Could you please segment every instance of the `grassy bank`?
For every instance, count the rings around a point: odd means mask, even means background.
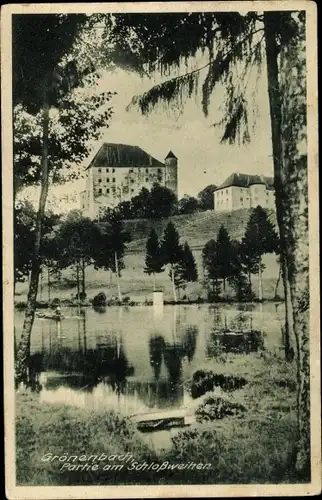
[[[38,396],[28,393],[16,393],[17,484],[37,485],[116,484],[153,484],[208,483],[218,484],[299,482],[294,469],[295,451],[295,381],[294,366],[286,363],[280,352],[240,356],[236,355],[223,355],[219,357],[221,373],[239,375],[246,378],[247,384],[241,389],[227,395],[231,400],[243,404],[247,411],[241,416],[227,417],[223,419],[195,424],[181,431],[172,438],[172,448],[157,455],[130,421],[114,412],[100,410],[92,411],[66,405],[62,406],[39,403]],[[80,471],[61,470],[62,463],[58,461],[45,462],[40,459],[48,453],[59,456],[97,455],[104,453],[108,456],[129,453],[132,457],[121,470],[103,470],[103,461],[98,470]],[[149,464],[154,463],[187,464],[193,462],[200,464],[211,464],[210,468],[189,470],[185,468],[155,472],[151,470],[135,470],[132,461]],[[200,368],[213,369],[215,361],[209,360]],[[112,463],[122,464],[122,460],[118,459]],[[218,357],[216,361],[218,373]]]

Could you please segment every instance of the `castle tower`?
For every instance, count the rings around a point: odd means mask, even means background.
[[[266,194],[266,186],[264,181],[262,177],[255,175],[249,184],[250,194],[250,206],[255,209],[258,205],[264,207],[267,205]]]
[[[172,190],[175,194],[177,197],[178,195],[178,174],[177,170],[178,164],[178,160],[177,158],[172,151],[169,151],[169,152],[165,159],[165,187]]]

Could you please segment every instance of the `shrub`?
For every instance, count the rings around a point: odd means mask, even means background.
[[[225,399],[220,396],[213,395],[208,397],[195,411],[196,421],[199,422],[215,420],[224,418],[228,416],[235,416],[240,414],[246,411],[246,408],[242,405],[238,403]]]
[[[96,295],[95,295],[93,299],[92,304],[94,307],[101,306],[106,306],[107,302],[107,298],[104,292],[101,292]]]
[[[51,301],[50,306],[53,310],[54,309],[57,307],[59,307],[61,304],[61,302],[59,298],[56,297]]]
[[[191,396],[195,399],[203,395],[207,392],[212,391],[215,387],[219,387],[225,391],[231,391],[243,388],[247,384],[247,380],[243,377],[231,375],[216,374],[210,370],[197,370],[193,375],[189,388]]]

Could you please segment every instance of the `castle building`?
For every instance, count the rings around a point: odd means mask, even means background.
[[[254,208],[259,205],[263,208],[275,209],[275,198],[274,179],[270,177],[266,177],[257,175],[251,175],[239,173],[234,173],[227,178],[214,192],[214,210],[218,212],[231,211],[249,208]]]
[[[178,179],[178,159],[170,150],[163,163],[153,157],[137,146],[109,143],[104,143],[99,150],[87,168],[86,187],[80,194],[80,207],[84,216],[95,219],[103,208],[115,208],[120,202],[129,201],[140,192],[142,188],[151,189],[155,183],[171,189],[177,197]]]

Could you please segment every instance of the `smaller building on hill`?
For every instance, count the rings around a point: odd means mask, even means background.
[[[259,205],[264,208],[273,209],[275,208],[275,198],[274,179],[271,177],[267,177],[256,175],[251,175],[239,173],[234,173],[227,178],[214,192],[214,210],[217,212],[225,212],[250,208],[254,208]]]

